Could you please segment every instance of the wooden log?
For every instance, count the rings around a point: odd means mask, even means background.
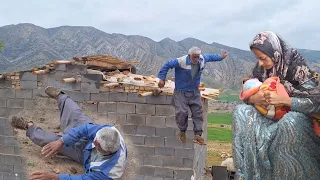
[[[65,78],[61,80],[61,82],[66,83],[72,83],[76,82],[76,78],[72,77],[70,78]]]
[[[54,63],[52,64],[69,64],[75,61],[67,60],[56,60],[52,62]]]
[[[103,87],[113,87],[121,85],[118,83],[109,83],[107,84],[103,84]]]
[[[34,75],[45,74],[46,74],[50,71],[47,69],[43,70],[41,70],[33,71],[32,74]]]
[[[144,93],[138,94],[138,97],[144,97],[149,96],[153,94],[152,92],[146,92]]]

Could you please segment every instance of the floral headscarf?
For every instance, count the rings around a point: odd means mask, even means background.
[[[250,49],[256,48],[263,52],[272,59],[274,65],[271,70],[267,70],[262,67],[257,63],[253,70],[252,77],[257,78],[262,82],[268,78],[274,76],[279,77],[282,83],[285,87],[288,93],[292,97],[305,97],[309,98],[313,101],[316,101],[320,103],[320,91],[318,86],[319,84],[319,78],[318,74],[310,70],[306,63],[305,59],[297,52],[297,50],[292,48],[283,41],[279,36],[274,33],[270,31],[265,31],[256,35],[251,44],[250,45]]]

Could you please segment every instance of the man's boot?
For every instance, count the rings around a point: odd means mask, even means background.
[[[29,126],[28,127],[28,123],[34,123],[31,121],[29,122],[24,120],[22,117],[18,116],[11,116],[9,119],[11,125],[15,128],[22,130],[27,130]]]
[[[62,94],[61,90],[57,88],[52,86],[48,86],[45,90],[45,93],[50,97],[56,99],[59,95],[61,92]]]
[[[186,143],[186,133],[182,131],[180,131],[179,136],[178,136],[180,141],[183,143]]]
[[[193,142],[198,144],[201,145],[206,145],[206,143],[205,143],[203,138],[199,135],[195,135],[193,141]]]

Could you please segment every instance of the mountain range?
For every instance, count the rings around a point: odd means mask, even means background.
[[[177,42],[171,39],[166,38],[158,42],[146,37],[136,35],[110,34],[99,30],[93,27],[75,26],[64,26],[53,28],[43,28],[32,24],[25,23],[14,25],[8,25],[0,27],[0,40],[3,40],[5,46],[0,54],[0,73],[25,70],[48,63],[54,60],[63,60],[78,56],[83,56],[103,54],[108,54],[126,61],[141,61],[137,68],[137,73],[145,75],[156,74],[167,60],[176,58],[185,55],[190,47],[197,46],[201,48],[204,54],[209,53],[221,53],[222,48],[229,53],[229,57],[225,61],[208,63],[204,72],[202,81],[208,86],[217,88],[228,87],[238,87],[242,78],[248,75],[256,62],[256,60],[251,52],[219,44],[214,42],[210,44],[193,38],[187,38]],[[320,51],[316,51],[304,49],[299,49],[299,51],[305,58],[309,60],[309,65],[320,73]],[[173,76],[173,71],[169,71],[168,77]]]

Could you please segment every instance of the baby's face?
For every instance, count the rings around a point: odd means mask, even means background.
[[[254,78],[256,79],[250,79],[246,81],[243,85],[243,90],[247,90],[253,88],[258,87],[262,85],[262,81],[261,83],[258,79]]]

